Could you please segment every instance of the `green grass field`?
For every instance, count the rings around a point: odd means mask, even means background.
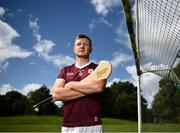
[[[60,122],[62,121],[62,117],[58,116],[17,116],[15,117],[0,117],[0,132],[60,132],[61,123]],[[118,119],[103,118],[103,127],[105,132],[137,132],[137,122],[135,121],[130,121]],[[160,125],[156,124],[147,124],[149,125],[143,124],[143,131],[152,132],[176,132],[180,131],[180,124],[166,124]]]
[[[173,132],[178,132],[179,133],[180,131],[180,124],[143,124],[142,129],[144,130],[142,131],[151,132],[164,132],[168,133]]]
[[[60,122],[62,121],[62,117],[58,116],[18,116],[14,117],[0,117],[0,132],[59,132],[60,130],[61,125]],[[103,118],[103,125],[105,132],[121,132],[119,131],[128,132],[136,132],[137,130],[137,122],[133,121],[121,120],[117,119]]]

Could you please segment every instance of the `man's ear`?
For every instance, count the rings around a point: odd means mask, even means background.
[[[75,49],[74,45],[72,49],[73,51],[74,52],[75,52],[74,48]]]
[[[90,53],[92,53],[93,49],[92,47],[90,50]]]

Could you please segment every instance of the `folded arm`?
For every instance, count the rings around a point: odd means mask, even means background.
[[[65,88],[68,87],[66,88],[70,88],[79,92],[86,94],[91,94],[103,92],[106,84],[106,80],[88,80],[84,81],[80,82],[82,81],[78,82],[79,81],[72,81],[66,84],[65,83]]]
[[[59,100],[66,101],[76,99],[84,96],[86,95],[80,92],[67,87],[65,87],[65,81],[62,79],[56,79],[55,83],[54,84],[51,92],[52,94],[53,100],[57,101]]]
[[[88,94],[100,93],[103,92],[106,84],[106,80],[94,80],[78,81],[72,81],[66,84],[65,85],[65,81],[62,79],[56,79],[56,80],[53,87],[51,92],[52,94],[53,100],[57,101],[58,100],[66,101],[75,99],[86,96]]]

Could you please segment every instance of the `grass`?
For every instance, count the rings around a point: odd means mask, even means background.
[[[102,119],[103,123],[103,127],[105,132],[137,132],[137,122],[135,121],[124,120],[120,119],[104,118]]]
[[[60,130],[59,126],[60,128],[59,122],[61,119],[61,117],[55,116],[13,116],[11,117],[0,117],[0,131],[7,132],[46,132],[50,131],[55,132],[61,131]]]
[[[142,130],[148,132],[169,132],[167,133],[172,132],[180,132],[180,124],[143,124],[142,128],[143,126]]]
[[[0,117],[0,132],[60,132],[61,123],[60,122],[62,121],[62,117],[58,116],[14,116],[12,117]],[[103,118],[103,127],[105,132],[136,132],[137,130],[137,122],[133,121],[121,120],[117,119]]]
[[[0,132],[60,132],[61,123],[60,122],[62,121],[62,117],[58,116],[13,116],[11,117],[0,117]],[[119,119],[104,118],[102,119],[103,123],[103,127],[105,132],[137,132],[137,122],[135,121],[131,121]],[[157,124],[143,124],[143,132],[176,132],[180,131],[180,124],[161,124],[163,125]]]

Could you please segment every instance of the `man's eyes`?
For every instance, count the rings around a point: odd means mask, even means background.
[[[83,43],[78,43],[75,45],[79,46],[84,45],[85,46],[89,46],[89,44],[85,43],[81,44]]]

